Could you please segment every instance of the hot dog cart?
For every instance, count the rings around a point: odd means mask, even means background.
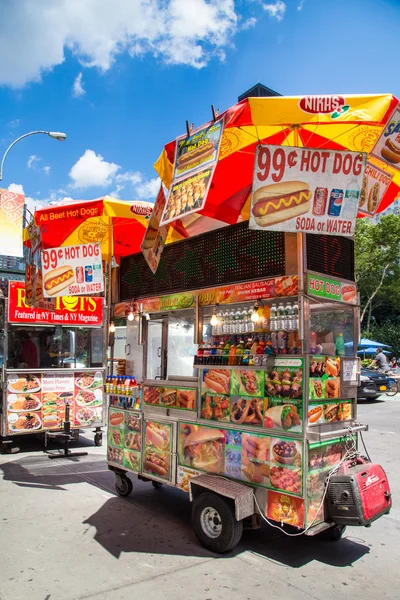
[[[388,158],[386,139],[400,130],[398,100],[390,95],[376,96],[325,96],[246,98],[219,116],[212,106],[212,121],[197,129],[191,129],[165,146],[155,166],[169,196],[160,189],[140,253],[122,258],[120,268],[119,303],[114,314],[127,314],[126,368],[131,381],[142,382],[140,403],[126,396],[126,387],[115,377],[108,382],[110,400],[107,454],[109,466],[116,474],[116,490],[122,497],[133,491],[129,471],[157,487],[165,483],[186,490],[193,502],[192,522],[200,542],[220,553],[234,547],[239,540],[244,526],[258,527],[262,518],[276,526],[291,525],[310,536],[325,531],[338,540],[346,524],[366,525],[391,509],[391,498],[386,476],[379,464],[366,466],[357,450],[358,438],[368,426],[358,422],[356,397],[360,369],[355,349],[359,338],[359,306],[354,271],[354,230],[357,217],[376,215],[393,201],[400,188],[400,175]]]
[[[146,283],[152,291],[161,281],[161,275],[146,274],[142,255],[124,258],[121,265],[121,298],[138,297],[140,312],[133,321],[127,321],[127,366],[134,365],[136,378],[143,381],[141,410],[124,409],[125,394],[110,396],[108,440],[108,465],[115,471],[117,493],[127,495],[133,489],[127,473],[132,472],[158,486],[165,483],[189,491],[193,501],[194,526],[199,537],[206,545],[225,550],[237,542],[243,519],[252,517],[254,523],[258,507],[268,519],[306,529],[310,536],[328,527],[321,504],[326,474],[346,454],[348,426],[354,433],[367,427],[357,422],[357,404],[358,358],[335,353],[336,341],[353,342],[358,338],[358,310],[355,297],[346,303],[340,291],[344,286],[354,286],[352,241],[337,237],[251,232],[244,222],[217,233],[222,244],[218,253],[218,286],[178,292],[168,295],[146,297]],[[201,253],[201,247],[215,248],[216,232],[190,240],[190,249],[185,247],[186,242],[168,247],[164,251],[172,276],[189,250],[193,262],[184,274],[189,286],[197,277],[201,285],[209,282],[210,255]],[[219,539],[224,519],[218,504],[203,505],[212,500],[205,490],[230,498],[238,521],[229,539]],[[341,253],[340,270],[342,279],[332,276],[332,259],[339,248]],[[249,245],[253,251],[245,266],[241,244]],[[221,286],[228,275],[232,281],[232,263],[237,282]],[[240,348],[241,340],[245,341],[243,351],[233,353],[232,347]],[[228,266],[222,260],[224,255],[233,257]],[[338,536],[342,530],[336,526],[331,533]],[[323,247],[328,260],[323,262]],[[250,279],[243,281],[244,270]]]
[[[56,300],[55,310],[31,307],[26,302],[25,283],[20,281],[10,281],[8,295],[4,307],[4,320],[2,324],[4,345],[4,363],[2,367],[1,437],[3,446],[15,440],[15,436],[62,430],[68,403],[71,428],[77,438],[80,429],[95,428],[95,445],[102,445],[101,427],[105,425],[106,411],[104,391],[105,358],[105,346],[103,334],[104,304],[102,298],[72,297],[61,297]]]

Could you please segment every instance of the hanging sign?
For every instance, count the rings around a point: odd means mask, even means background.
[[[367,157],[364,153],[344,151],[332,151],[321,149],[260,145],[256,148],[250,220],[249,225],[250,229],[295,232],[307,232],[334,235],[352,236],[354,232],[362,181]]]
[[[392,167],[400,171],[400,105],[398,104],[372,150],[371,154],[380,160],[385,162]]]
[[[142,252],[147,263],[153,273],[156,273],[164,247],[170,226],[164,226],[160,227],[160,220],[166,204],[166,200],[162,184],[161,183],[160,188],[147,228],[141,247]]]
[[[100,293],[104,291],[104,281],[102,267],[102,261],[100,244],[96,243],[90,243],[81,245],[60,247],[42,251],[43,285],[44,297],[87,295],[96,293]]]
[[[360,195],[359,209],[359,213],[371,216],[375,215],[380,204],[393,178],[393,175],[369,162],[367,162]]]

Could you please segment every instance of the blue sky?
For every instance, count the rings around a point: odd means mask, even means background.
[[[400,98],[399,61],[400,0],[185,0],[36,0],[1,0],[0,5],[0,123],[0,153],[19,135],[37,129],[65,131],[69,139],[62,143],[37,135],[22,141],[12,149],[5,163],[2,186],[24,191],[31,207],[66,198],[89,199],[111,194],[127,200],[137,199],[152,200],[158,185],[153,165],[164,144],[184,132],[186,119],[198,126],[210,119],[212,103],[222,111],[235,103],[239,95],[258,81],[285,95],[340,93],[393,93]]]

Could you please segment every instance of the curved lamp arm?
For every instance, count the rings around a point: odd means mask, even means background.
[[[44,134],[50,136],[50,137],[59,141],[64,141],[66,138],[66,134],[61,132],[52,132],[46,131],[39,130],[30,132],[23,135],[14,140],[6,150],[1,161],[0,170],[0,182],[3,177],[3,168],[6,157],[13,146],[21,140],[29,136],[39,134]]]

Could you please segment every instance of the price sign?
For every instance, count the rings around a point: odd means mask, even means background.
[[[100,244],[96,243],[55,248],[42,251],[43,283],[43,289],[45,297],[88,295],[95,293],[99,293],[104,291],[104,282],[102,268],[102,262]]]
[[[305,148],[259,145],[256,151],[253,181],[252,206],[249,226],[253,229],[268,229],[278,231],[297,231],[334,235],[353,236],[366,160],[366,155],[362,153]]]

